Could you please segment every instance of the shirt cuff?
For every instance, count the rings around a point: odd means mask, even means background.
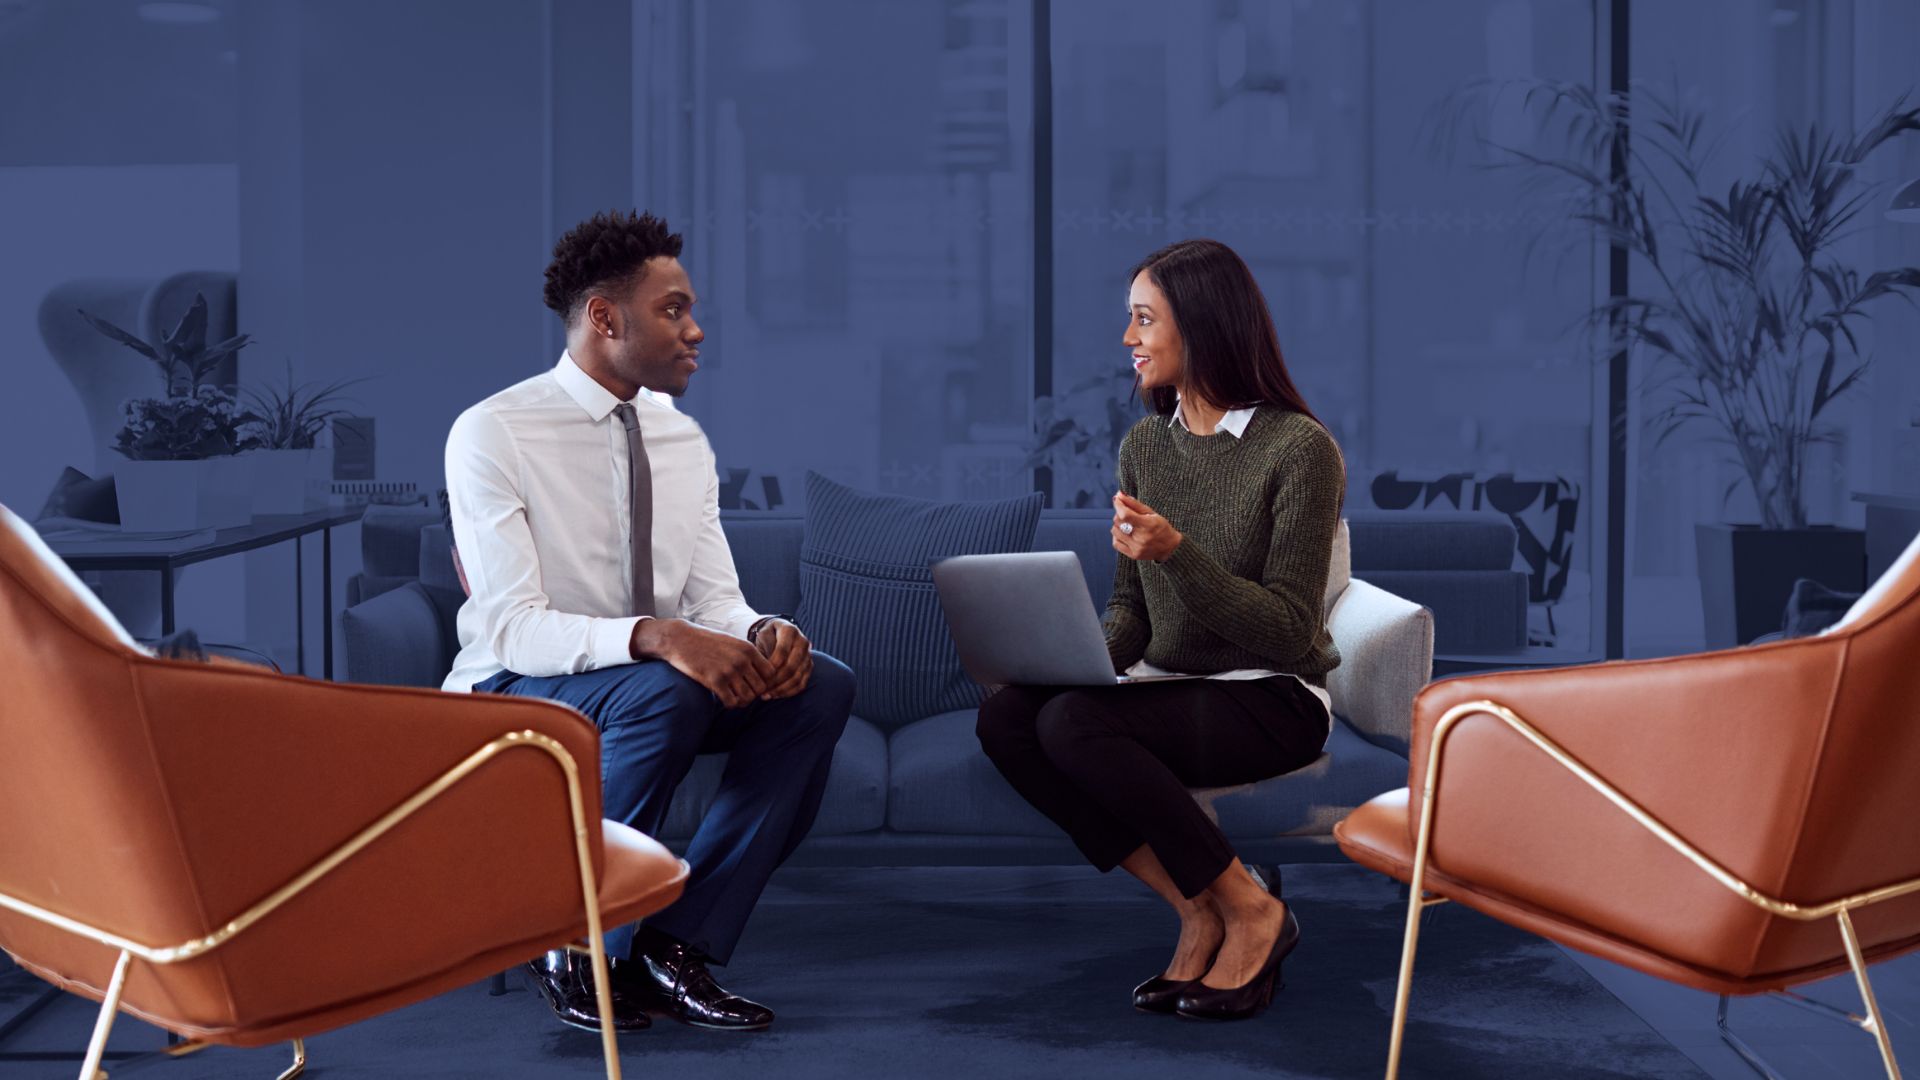
[[[621,618],[606,618],[597,620],[590,631],[589,646],[591,662],[595,670],[634,662],[631,645],[634,628],[644,616]]]

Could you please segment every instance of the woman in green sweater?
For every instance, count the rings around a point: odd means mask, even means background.
[[[1284,774],[1318,759],[1332,723],[1324,676],[1340,662],[1325,624],[1324,592],[1346,482],[1340,448],[1303,401],[1287,371],[1264,299],[1250,270],[1230,248],[1212,240],[1187,240],[1152,253],[1131,273],[1125,345],[1154,412],[1131,428],[1120,447],[1111,539],[1120,556],[1104,626],[1115,672],[1137,675],[1187,674],[1204,678],[1079,688],[1010,686],[983,702],[977,728],[984,751],[1022,796],[1057,823],[1099,870],[1122,866],[1164,898],[1180,916],[1180,935],[1168,967],[1133,991],[1136,1008],[1213,1020],[1251,1017],[1270,1000],[1283,961],[1300,939],[1299,922],[1275,889],[1270,895],[1242,865],[1224,835],[1187,789],[1245,784]]]

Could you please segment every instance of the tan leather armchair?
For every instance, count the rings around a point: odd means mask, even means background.
[[[584,940],[605,987],[600,931],[666,907],[681,891],[686,867],[651,838],[600,817],[597,733],[578,713],[548,702],[318,683],[240,665],[173,662],[146,656],[16,515],[0,509],[0,761],[0,935],[0,947],[51,984],[104,1002],[80,1077],[95,1078],[112,1018],[122,1010],[192,1041],[171,1051],[293,1040],[296,1074],[304,1061],[303,1038],[427,998],[553,948]],[[602,1031],[608,1075],[620,1076],[611,1030]]]
[[[1726,997],[1773,992],[1848,970],[1855,974],[1867,1015],[1849,1018],[1876,1038],[1889,1077],[1899,1072],[1866,968],[1920,946],[1920,693],[1920,539],[1839,622],[1819,636],[1698,655],[1448,679],[1428,686],[1415,701],[1409,787],[1381,796],[1354,811],[1334,832],[1348,857],[1412,885],[1387,1075],[1397,1075],[1422,908],[1452,900],[1544,937],[1664,979],[1721,995],[1721,1030],[1750,1063],[1765,1068],[1725,1025]]]

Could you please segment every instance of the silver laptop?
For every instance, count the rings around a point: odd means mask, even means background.
[[[1063,551],[957,556],[932,565],[933,579],[963,666],[972,679],[988,686],[1013,684],[1091,686],[1199,678],[1193,675],[1116,676],[1077,555]]]

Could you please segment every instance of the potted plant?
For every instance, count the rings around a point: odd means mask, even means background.
[[[252,446],[252,437],[241,430],[254,419],[241,411],[229,393],[207,382],[223,360],[245,347],[250,338],[242,334],[211,345],[207,344],[208,310],[204,295],[198,294],[173,330],[153,344],[83,310],[78,314],[97,331],[153,361],[161,376],[164,397],[133,399],[124,404],[125,423],[118,435],[115,448],[128,459],[114,474],[122,528],[128,531],[174,531],[245,524],[251,518],[250,483],[236,455]]]
[[[1034,436],[1022,468],[1051,467],[1053,475],[1052,506],[1079,508],[1106,506],[1115,489],[1113,471],[1121,441],[1141,413],[1132,390],[1135,378],[1131,371],[1122,370],[1095,375],[1071,387],[1064,395],[1036,397],[1034,405]]]
[[[322,474],[316,461],[319,437],[335,417],[349,415],[347,410],[335,407],[346,402],[341,392],[361,379],[343,380],[324,385],[293,383],[290,364],[285,385],[245,392],[252,420],[248,430],[255,448],[245,456],[251,465],[255,512],[269,514],[296,514],[304,512],[313,498],[312,485]]]
[[[203,385],[190,395],[129,400],[125,405],[125,421],[115,446],[128,460],[115,469],[115,487],[122,529],[129,531],[174,531],[242,525],[251,519],[250,483],[237,452],[252,445],[242,429],[251,420],[222,389]]]
[[[1859,179],[1860,165],[1894,138],[1920,129],[1920,110],[1897,101],[1857,132],[1832,132],[1818,125],[1777,135],[1772,151],[1723,191],[1708,188],[1703,175],[1714,150],[1701,109],[1641,87],[1615,94],[1571,83],[1529,82],[1521,85],[1481,83],[1455,100],[1480,106],[1452,111],[1451,120],[1483,115],[1490,95],[1514,92],[1560,149],[1546,152],[1492,144],[1498,164],[1523,168],[1570,202],[1568,217],[1584,226],[1580,234],[1629,252],[1633,292],[1594,306],[1590,322],[1607,354],[1631,348],[1646,365],[1656,448],[1681,429],[1705,429],[1739,471],[1721,504],[1744,484],[1756,499],[1760,521],[1695,525],[1709,646],[1731,646],[1777,628],[1794,579],[1805,576],[1837,589],[1859,589],[1864,575],[1864,538],[1858,530],[1808,525],[1804,485],[1808,448],[1835,439],[1825,410],[1860,382],[1871,361],[1857,334],[1878,306],[1895,297],[1912,302],[1920,288],[1920,267],[1864,271],[1846,262],[1838,250],[1876,194]],[[1436,129],[1450,141],[1458,125],[1448,122]]]
[[[193,395],[228,356],[236,354],[250,342],[249,335],[241,334],[212,345],[207,344],[208,306],[204,294],[196,293],[195,299],[172,332],[165,334],[158,343],[149,343],[108,321],[77,309],[80,316],[98,332],[143,355],[155,364],[161,374],[166,397],[180,397]]]

